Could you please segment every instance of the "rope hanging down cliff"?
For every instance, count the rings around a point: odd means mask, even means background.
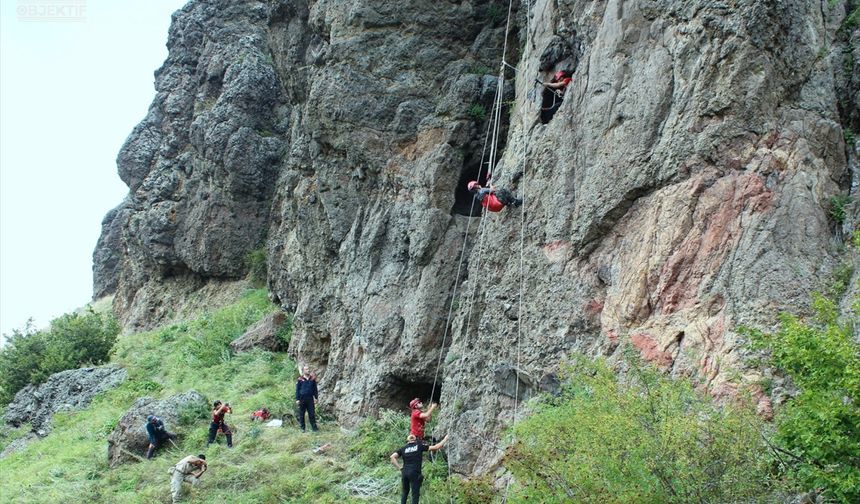
[[[484,169],[484,162],[488,137],[491,138],[486,181],[490,181],[494,175],[501,128],[501,120],[505,80],[505,68],[510,66],[505,60],[513,0],[509,0],[503,51],[494,99],[478,172],[478,181]],[[457,286],[465,259],[465,254],[468,242],[471,219],[468,220],[464,236],[455,282],[447,315],[443,337],[440,347],[431,394],[431,400],[435,393],[444,352],[456,298]],[[517,380],[515,396],[515,419],[518,410],[519,380],[519,363],[520,359],[519,340],[522,330],[521,318],[524,276],[523,269],[524,223],[524,213],[521,218],[520,241],[520,274],[518,331],[516,344],[517,348]],[[486,229],[486,207],[482,211],[478,234],[478,247],[477,260],[474,266],[475,272],[479,273],[483,253],[484,237]],[[470,293],[466,318],[464,349],[468,347],[471,321],[478,282],[473,280],[473,286]],[[459,394],[463,377],[461,373],[459,383],[453,387],[455,397]],[[475,199],[473,199],[469,215],[474,211]],[[479,274],[469,275],[477,280]],[[465,354],[460,356],[461,364]],[[504,494],[507,501],[507,487]],[[447,471],[451,475],[450,464]],[[525,178],[525,165],[523,175]]]

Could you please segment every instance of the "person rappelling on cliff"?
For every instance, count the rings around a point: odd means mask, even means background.
[[[482,187],[477,181],[471,181],[467,184],[467,188],[480,203],[485,208],[491,212],[499,212],[507,206],[518,207],[523,203],[522,199],[516,198],[511,192],[506,189],[497,189],[492,185],[486,188]]]
[[[552,79],[548,82],[542,82],[536,78],[536,83],[543,86],[542,101],[540,117],[541,123],[548,124],[563,102],[565,91],[572,80],[572,72],[568,70],[562,70],[555,73]]]

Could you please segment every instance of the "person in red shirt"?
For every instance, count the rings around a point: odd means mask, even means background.
[[[436,403],[432,403],[426,413],[421,411],[424,406],[420,399],[416,398],[409,402],[409,406],[412,410],[411,417],[410,434],[414,435],[419,440],[424,440],[424,429],[425,425],[430,419],[434,410],[438,406]]]
[[[252,421],[258,420],[265,421],[269,419],[271,415],[267,408],[263,408],[252,413],[251,418]]]
[[[572,72],[566,70],[562,70],[555,73],[551,81],[547,82],[536,81],[545,87],[542,96],[542,104],[540,118],[542,124],[547,124],[552,118],[561,105],[563,101],[565,91],[572,80]]]
[[[213,405],[212,418],[209,428],[208,445],[214,442],[219,430],[224,434],[227,440],[227,446],[231,449],[233,445],[232,440],[232,432],[229,427],[225,422],[224,418],[227,413],[232,413],[229,403],[223,403],[220,401],[215,401]]]
[[[492,212],[499,212],[506,206],[518,207],[522,205],[522,200],[516,197],[506,189],[497,189],[493,186],[485,188],[479,185],[477,181],[470,181],[467,185],[467,189],[477,198],[481,206]]]

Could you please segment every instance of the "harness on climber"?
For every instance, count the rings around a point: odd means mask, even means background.
[[[540,118],[543,124],[547,124],[552,118],[563,102],[565,90],[572,80],[572,72],[567,70],[560,70],[555,73],[551,81],[547,82],[543,82],[535,78],[535,86],[539,85],[543,86]]]

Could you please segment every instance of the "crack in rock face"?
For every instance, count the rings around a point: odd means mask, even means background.
[[[660,0],[588,2],[561,0],[515,3],[504,57],[505,24],[488,2],[389,1],[192,1],[175,15],[168,39],[169,58],[156,73],[156,98],[119,153],[118,168],[131,193],[106,219],[94,259],[95,295],[116,293],[114,307],[127,330],[154,326],[176,315],[185,299],[208,299],[241,284],[249,251],[266,250],[270,296],[295,317],[289,353],[318,372],[322,400],[345,424],[385,408],[405,411],[410,397],[441,399],[441,429],[456,433],[449,455],[455,471],[481,474],[494,468],[500,454],[478,442],[469,429],[493,438],[511,423],[515,405],[530,394],[559,390],[557,374],[571,351],[618,358],[627,345],[670,374],[690,377],[704,390],[727,399],[757,378],[737,325],[769,325],[779,309],[802,309],[837,264],[838,231],[827,215],[827,201],[851,187],[855,153],[847,152],[841,124],[856,122],[858,78],[843,73],[843,49],[851,38],[839,29],[845,6],[824,7],[802,0],[775,3]],[[494,166],[492,183],[524,198],[524,206],[479,218],[462,186],[471,179],[486,182],[487,163]],[[535,82],[567,68],[575,72],[550,123],[541,125]],[[485,148],[498,80],[493,74],[503,59],[518,70],[507,69],[495,158]]]

